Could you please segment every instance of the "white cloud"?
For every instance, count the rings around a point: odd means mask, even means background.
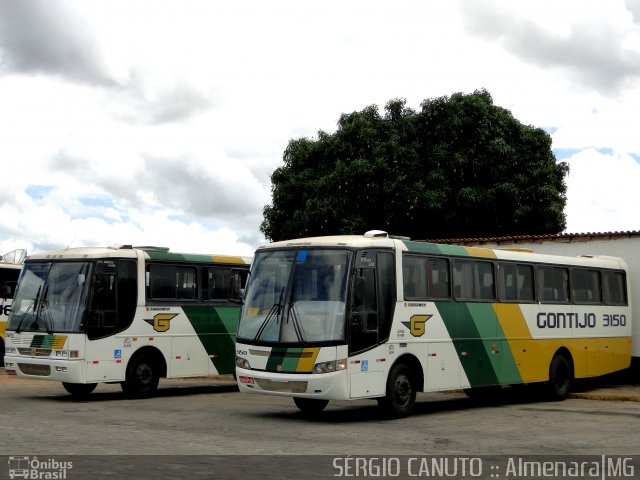
[[[640,209],[640,197],[633,194],[640,184],[640,164],[629,155],[624,153],[602,154],[593,149],[586,149],[568,159],[570,170],[567,194],[568,198],[566,213],[569,220],[567,231],[574,233],[608,231],[620,231],[637,230],[638,226],[634,222]]]

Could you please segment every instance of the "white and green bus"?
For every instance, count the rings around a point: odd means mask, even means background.
[[[628,368],[631,356],[631,312],[627,295],[631,291],[624,261],[614,257],[564,257],[503,250],[426,243],[394,238],[378,230],[363,235],[309,238],[278,242],[259,248],[254,257],[238,331],[236,347],[236,374],[240,392],[290,396],[301,411],[318,412],[331,400],[374,398],[391,417],[407,416],[413,408],[417,392],[463,389],[472,395],[507,385],[541,383],[553,399],[564,399],[569,393],[573,379],[597,376]]]
[[[235,359],[234,342],[240,311],[240,302],[251,259],[245,257],[173,253],[164,248],[120,246],[109,248],[80,248],[52,251],[29,256],[26,260],[20,276],[6,333],[5,369],[7,373],[27,378],[60,381],[71,395],[83,396],[92,392],[98,383],[121,383],[123,391],[133,396],[148,396],[155,392],[160,378],[192,377],[234,373]]]
[[[26,256],[26,250],[18,249],[0,256],[0,357],[0,366],[3,366],[3,361],[5,346],[5,333],[15,290],[24,259]]]

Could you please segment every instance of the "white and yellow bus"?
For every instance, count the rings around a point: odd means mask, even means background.
[[[6,334],[5,372],[21,377],[59,381],[71,395],[82,396],[92,393],[98,382],[121,383],[123,391],[134,396],[149,396],[156,390],[160,377],[176,378],[235,373],[234,341],[239,317],[241,295],[251,259],[244,257],[171,253],[165,248],[120,246],[111,248],[77,248],[47,252],[27,257],[21,273]]]
[[[12,302],[17,282],[22,266],[23,261],[26,256],[26,250],[18,249],[0,256],[0,300],[2,303],[0,305],[0,366],[4,366],[3,361],[5,346],[5,333],[9,315],[11,311]]]
[[[573,379],[597,376],[628,368],[631,356],[631,312],[628,299],[629,286],[625,263],[617,257],[564,257],[503,250],[424,243],[389,237],[385,232],[371,231],[362,236],[317,237],[272,243],[256,250],[236,340],[236,377],[241,392],[289,396],[303,412],[318,412],[331,400],[374,398],[391,417],[407,416],[413,408],[417,392],[463,389],[472,395],[497,386],[541,383],[553,399],[564,399],[569,393]]]

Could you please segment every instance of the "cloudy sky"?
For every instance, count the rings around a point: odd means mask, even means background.
[[[282,152],[291,138],[314,137],[319,129],[334,132],[339,115],[403,96],[411,108],[419,108],[421,100],[486,88],[497,104],[510,110],[519,121],[546,129],[552,136],[556,158],[569,162],[567,232],[640,230],[640,126],[640,0],[520,0],[393,0],[246,0],[240,1],[180,0],[0,0],[0,253],[23,247],[31,253],[59,247],[124,244],[169,246],[173,251],[248,254],[265,241],[259,230],[264,205],[271,202],[270,173],[282,163]]]

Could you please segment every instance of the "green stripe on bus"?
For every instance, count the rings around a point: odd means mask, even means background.
[[[521,377],[499,321],[492,304],[484,303],[468,303],[467,306],[469,310],[480,335],[483,340],[486,353],[492,365],[500,384],[504,385],[523,382]]]
[[[436,306],[441,316],[458,354],[461,363],[472,388],[473,387],[498,384],[498,377],[486,348],[485,342],[480,333],[471,311],[466,303],[458,302],[436,302]]]
[[[208,255],[197,254],[177,253],[163,251],[153,250],[144,250],[147,255],[153,260],[181,262],[206,263],[212,263],[213,261],[212,256]]]
[[[280,348],[274,347],[272,350],[267,362],[266,371],[291,372],[296,372],[297,366],[304,349],[302,348]]]
[[[35,335],[32,340],[30,347],[45,348],[51,347],[55,340],[55,336],[51,335]]]
[[[188,306],[187,306],[183,306],[184,311],[219,374],[232,374],[235,370],[235,337],[240,313],[237,307]]]
[[[468,256],[467,250],[463,246],[441,244],[425,243],[421,242],[403,241],[404,244],[410,252],[413,252],[427,254],[451,255],[458,256]]]
[[[521,383],[522,379],[500,323],[491,304],[485,303],[470,303],[436,302],[437,307],[457,351],[462,365],[472,387],[488,385]]]

